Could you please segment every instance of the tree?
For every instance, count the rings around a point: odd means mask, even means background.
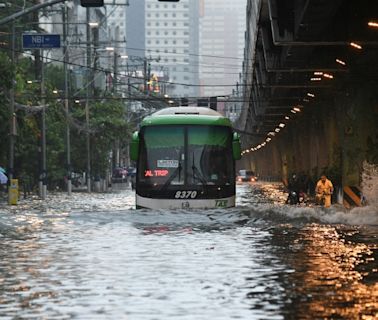
[[[9,134],[9,123],[10,119],[9,104],[9,90],[12,84],[11,79],[13,79],[14,69],[11,64],[8,56],[4,52],[0,52],[0,68],[1,72],[0,77],[0,124],[1,122],[0,131],[0,136],[2,137],[0,140],[0,165],[6,166],[7,160],[8,140],[7,138]]]

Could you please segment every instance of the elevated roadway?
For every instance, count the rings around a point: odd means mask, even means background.
[[[323,171],[331,178],[341,191],[352,189],[352,201],[346,193],[340,192],[339,201],[344,201],[346,205],[359,205],[361,183],[364,163],[378,164],[378,2],[373,0],[358,1],[354,0],[249,0],[247,8],[247,25],[243,75],[244,101],[243,110],[236,126],[242,133],[243,157],[238,166],[256,171],[262,176],[275,177],[284,181],[293,173],[303,173],[315,181]]]

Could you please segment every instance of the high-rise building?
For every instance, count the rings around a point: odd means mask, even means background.
[[[112,44],[115,49],[116,53],[120,56],[126,55],[126,11],[127,6],[124,1],[118,0],[113,1],[115,5],[106,5],[106,15],[108,31],[108,38]]]
[[[131,57],[138,57],[143,59],[145,56],[145,0],[131,0],[126,10],[126,30],[127,50],[127,54]],[[130,60],[132,65],[133,63],[132,58]]]
[[[199,66],[201,88],[200,93],[201,96],[218,96],[229,95],[236,86],[236,84],[239,80],[239,74],[242,70],[242,66],[244,47],[244,39],[246,23],[246,8],[247,0],[200,0],[200,36],[199,49],[200,57]]]
[[[113,64],[113,59],[111,59],[111,53],[105,52],[105,46],[111,45],[108,34],[107,26],[106,11],[105,7],[93,8],[87,9],[79,5],[79,1],[67,2],[65,6],[67,13],[63,19],[63,8],[60,10],[47,10],[47,15],[40,16],[40,28],[49,33],[56,33],[62,35],[62,47],[66,46],[67,50],[66,54],[69,61],[68,68],[72,74],[75,81],[74,87],[81,88],[85,87],[88,80],[88,73],[91,73],[91,77],[93,78],[91,86],[98,88],[102,90],[106,89],[106,73],[100,70],[109,70]],[[53,58],[53,61],[58,64],[63,62],[63,48],[51,50],[45,53]],[[63,23],[65,19],[66,28],[66,39],[63,38]],[[88,52],[90,56],[88,60]]]
[[[198,37],[199,33],[198,12],[198,0],[181,0],[178,2],[159,2],[155,0],[145,0],[145,41],[146,57],[151,64],[151,74],[162,72],[169,75],[169,82],[165,87],[168,94],[172,96],[176,96],[189,97],[198,95]]]

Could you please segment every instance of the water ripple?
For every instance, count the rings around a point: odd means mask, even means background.
[[[238,207],[225,210],[133,210],[134,193],[129,190],[113,194],[75,194],[71,199],[64,195],[52,195],[46,203],[37,200],[21,203],[21,207],[1,209],[0,222],[0,309],[1,319],[236,319],[319,319],[332,318],[355,319],[373,319],[378,313],[377,278],[378,271],[377,216],[373,208],[362,208],[348,212],[336,207],[329,210],[313,207],[289,207],[267,195],[277,194],[277,200],[285,197],[278,186],[257,184],[238,188]]]

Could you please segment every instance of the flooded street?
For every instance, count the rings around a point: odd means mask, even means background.
[[[283,204],[286,196],[276,184],[255,184],[237,186],[237,207],[232,209],[200,211],[147,211],[134,209],[134,192],[126,190],[117,193],[101,194],[74,193],[71,199],[64,194],[51,196],[45,204],[41,200],[21,201],[19,206],[10,208],[2,203],[0,218],[0,319],[7,319],[221,319],[378,319],[378,212],[376,207],[365,207],[346,212],[337,207],[327,210],[320,208],[287,206]]]

